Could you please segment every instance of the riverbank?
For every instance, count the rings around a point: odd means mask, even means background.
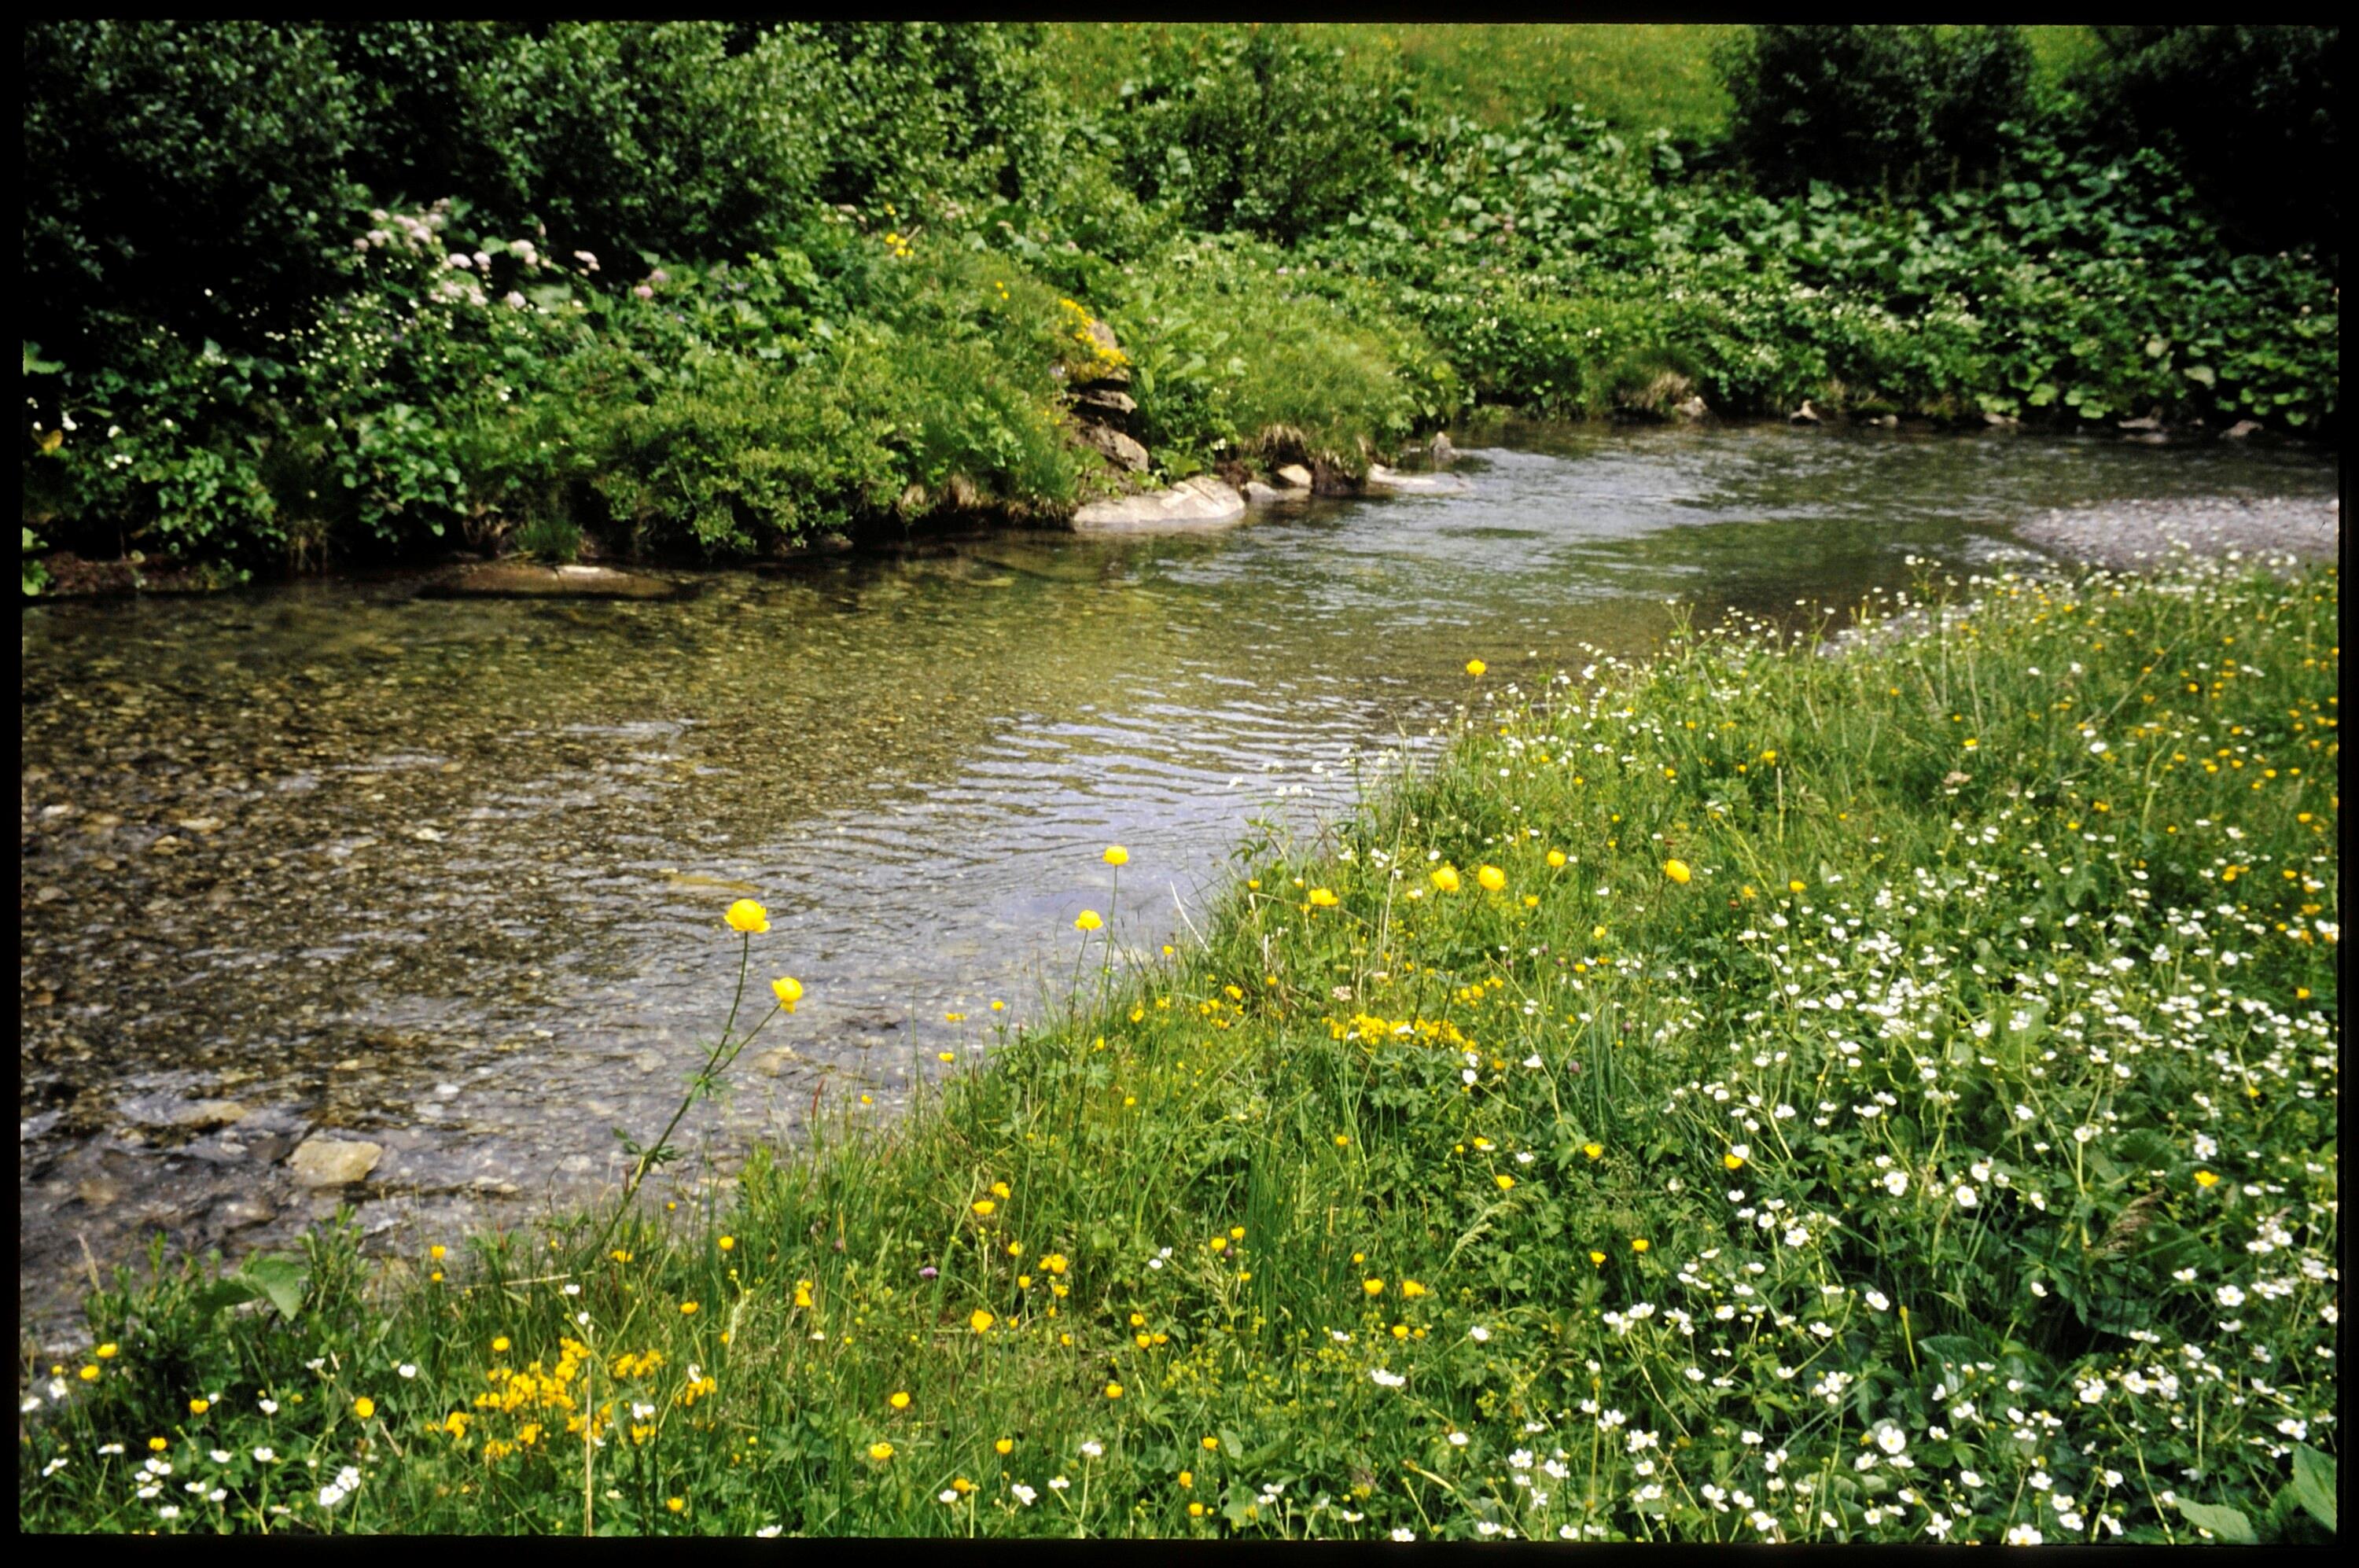
[[[839,536],[973,517],[1052,523],[1127,493],[1303,470],[1332,485],[1478,409],[1640,420],[1738,418],[2249,433],[2339,441],[2339,233],[2312,191],[2268,202],[2270,224],[2218,200],[2299,158],[2255,155],[2221,188],[2087,107],[2118,65],[2096,59],[1977,101],[1987,124],[1955,146],[1895,129],[1922,110],[1939,71],[1803,106],[1867,119],[1930,163],[1913,171],[1792,168],[1717,120],[1698,34],[1468,29],[1451,42],[1280,27],[1102,29],[1084,49],[1034,28],[690,24],[347,28],[58,23],[33,38],[31,124],[110,178],[39,185],[26,260],[44,342],[25,343],[24,592],[49,586],[49,558],[162,563],[220,583],[469,552],[758,562]],[[1689,132],[1611,124],[1573,101],[1588,78],[1636,114],[1629,71],[1674,90],[1658,107]],[[1806,59],[1881,39],[1934,60],[1956,37],[1837,29],[1819,41],[1770,29]],[[189,145],[129,134],[114,79],[159,123],[232,129]],[[627,149],[550,136],[574,123],[644,126]],[[2029,67],[2026,41],[2002,27],[1967,51]],[[2286,73],[2251,65],[2265,123]],[[893,137],[863,132],[876,101],[901,103]],[[254,62],[234,78],[183,70],[197,56]],[[2330,69],[2298,48],[2279,63],[2305,82]],[[1797,149],[1854,145],[1832,125],[1797,137]]]
[[[2240,577],[2215,564],[2143,580],[1985,581],[1938,632],[1817,659],[1809,637],[1712,631],[1634,668],[1605,659],[1547,682],[1492,675],[1506,649],[1467,648],[1468,733],[1432,770],[1389,785],[1326,842],[1265,850],[1166,965],[1118,973],[1090,928],[1072,933],[1075,1021],[1021,1031],[903,1119],[837,1103],[807,1152],[756,1158],[729,1190],[679,1190],[693,1224],[632,1226],[592,1257],[593,1225],[448,1242],[378,1274],[333,1232],[311,1244],[301,1312],[229,1312],[174,1278],[98,1299],[90,1350],[28,1377],[19,1517],[28,1527],[1303,1535],[1789,1540],[2292,1538],[2308,1528],[2333,1376],[2339,654],[2335,573]],[[783,966],[752,936],[755,988]]]

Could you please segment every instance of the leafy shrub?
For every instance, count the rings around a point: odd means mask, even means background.
[[[1261,26],[1205,29],[1156,39],[1138,76],[1124,82],[1115,126],[1124,174],[1145,199],[1170,202],[1192,225],[1217,232],[1239,227],[1285,240],[1298,237],[1342,218],[1383,186],[1388,174],[1398,96],[1397,73],[1387,64],[1309,46],[1290,30]]]
[[[2338,248],[2341,206],[2339,185],[2318,171],[2339,167],[2340,28],[2330,27],[2196,25],[2127,25],[2098,27],[2105,53],[2079,75],[2078,84],[2091,101],[2090,132],[2116,145],[2165,147],[2238,240],[2262,250],[2314,243]]]
[[[2032,59],[2019,30],[2011,27],[1936,27],[1815,24],[1763,26],[1733,38],[1723,49],[1723,67],[1733,106],[1728,139],[1766,187],[1791,191],[1811,180],[1913,189],[1995,163],[2000,125],[2023,113]]]

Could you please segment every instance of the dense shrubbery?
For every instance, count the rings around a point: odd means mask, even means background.
[[[2337,427],[2337,256],[2248,245],[2304,194],[2228,191],[2285,125],[2331,148],[2337,35],[2269,29],[2125,34],[2075,90],[2026,104],[2023,43],[2010,29],[1762,29],[1732,56],[1733,146],[1754,174],[1705,170],[1669,135],[1626,136],[1561,103],[1517,125],[1484,125],[1421,104],[1396,61],[1279,27],[1146,30],[1134,71],[1089,114],[1053,91],[1038,29],[925,26],[43,23],[27,30],[27,523],[67,543],[252,561],[585,529],[620,545],[738,553],[948,507],[1056,513],[1108,478],[1060,430],[1059,365],[1075,312],[1108,318],[1136,352],[1139,424],[1167,477],[1225,460],[1310,456],[1343,471],[1474,400],[1559,413],[1658,416],[1695,394],[1723,413],[1783,413],[1807,397],[1827,410],[1934,416],[2196,414],[2329,433]],[[2191,84],[2221,87],[2221,137],[2168,113]],[[2158,128],[2169,149],[2102,150],[2105,118]]]
[[[1793,191],[1813,180],[1911,190],[1986,169],[1998,159],[2000,126],[2024,113],[2030,79],[2031,52],[2017,27],[1864,27],[1823,24],[1761,26],[1732,37],[1724,65],[1734,106],[1728,136],[1733,148],[1768,190]]]

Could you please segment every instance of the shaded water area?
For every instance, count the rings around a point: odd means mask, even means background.
[[[1074,915],[1112,902],[1102,847],[1125,844],[1116,932],[1138,947],[1182,936],[1257,819],[1314,832],[1391,747],[1430,747],[1484,658],[1492,690],[1657,643],[1680,600],[1706,621],[1727,608],[1776,616],[1908,582],[1908,555],[1975,567],[2021,554],[2012,530],[2046,509],[2139,497],[2332,495],[2332,459],[2302,452],[1876,431],[1520,430],[1466,457],[1467,493],[1322,505],[1210,537],[1112,539],[1006,534],[705,578],[683,603],[439,602],[410,597],[416,580],[313,583],[201,600],[38,604],[22,629],[20,1306],[37,1329],[160,1226],[179,1249],[274,1246],[346,1199],[383,1247],[408,1247],[576,1203],[619,1178],[616,1125],[650,1135],[725,1012],[738,950],[719,916],[742,888],[770,907],[756,975],[797,975],[810,999],[741,1062],[733,1096],[691,1116],[686,1142],[723,1167],[759,1139],[791,1139],[821,1094],[894,1106],[913,1083],[1056,1005],[1075,951]],[[367,1184],[338,1194],[304,1189],[284,1159],[319,1131],[385,1146]]]

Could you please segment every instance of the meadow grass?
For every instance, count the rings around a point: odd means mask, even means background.
[[[19,1522],[30,1529],[2009,1541],[2298,1538],[2332,1517],[2338,1327],[2339,576],[2186,566],[2152,580],[2002,578],[1857,606],[1865,635],[1733,624],[1561,673],[1469,647],[1464,734],[1438,762],[1385,781],[1319,841],[1253,854],[1199,936],[1147,967],[1116,967],[1103,931],[1074,932],[1072,1020],[1003,1037],[991,1061],[898,1119],[847,1104],[806,1150],[755,1154],[733,1188],[692,1187],[599,1243],[601,1215],[373,1265],[332,1226],[310,1243],[300,1312],[230,1308],[199,1271],[163,1270],[92,1298],[90,1342],[24,1381]],[[752,935],[753,992],[794,960]]]
[[[1578,104],[1625,134],[1666,129],[1683,140],[1709,140],[1724,131],[1731,105],[1712,52],[1740,27],[1723,24],[1317,24],[1293,25],[1304,38],[1345,52],[1396,60],[1424,102],[1498,126]],[[1110,107],[1149,38],[1204,24],[1053,24],[1044,58],[1050,74],[1072,102],[1101,110]],[[2023,29],[2032,49],[2036,81],[2053,86],[2093,56],[2098,49],[2091,27],[2039,25]]]

